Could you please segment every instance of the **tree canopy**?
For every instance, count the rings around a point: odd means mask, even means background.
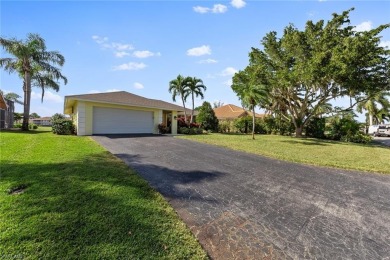
[[[367,99],[367,94],[377,92],[385,91],[390,89],[390,59],[390,50],[380,46],[380,33],[388,28],[390,24],[383,25],[368,31],[358,32],[354,26],[350,26],[349,15],[353,8],[340,14],[334,14],[330,21],[321,20],[317,22],[308,21],[303,31],[290,24],[284,29],[283,34],[279,39],[276,32],[269,32],[262,40],[263,49],[253,48],[250,53],[249,67],[253,67],[261,76],[257,78],[259,84],[266,84],[269,90],[270,98],[267,108],[271,110],[278,108],[285,118],[291,119],[296,129],[296,136],[301,137],[303,128],[311,117],[325,113],[328,102],[333,99],[340,97],[351,97],[351,103],[349,107],[343,109],[350,109]]]
[[[195,106],[195,95],[196,97],[200,96],[203,100],[204,96],[203,92],[206,91],[207,87],[204,85],[202,80],[198,78],[194,77],[186,77],[185,80],[185,87],[187,88],[188,92],[187,91],[187,96],[191,95],[192,104],[192,108],[191,115],[190,123],[193,123],[194,114]]]
[[[185,121],[186,120],[187,120],[185,103],[187,98],[189,94],[189,91],[187,87],[186,86],[185,77],[179,74],[177,77],[169,82],[169,93],[173,94],[172,95],[172,100],[175,101],[178,96],[181,98],[184,110]]]
[[[22,129],[24,130],[28,130],[29,114],[30,110],[31,90],[31,85],[41,87],[42,91],[42,100],[44,93],[44,89],[48,87],[58,91],[59,87],[58,81],[61,80],[66,84],[67,82],[67,78],[61,74],[60,68],[56,67],[57,65],[62,67],[64,65],[65,59],[58,51],[47,51],[45,41],[37,34],[28,34],[27,39],[24,41],[13,38],[11,39],[0,37],[0,45],[13,57],[0,58],[0,66],[10,73],[17,72],[23,80],[24,102],[24,109]]]
[[[212,107],[210,103],[206,101],[205,100],[199,110],[199,112],[196,118],[196,122],[200,124],[205,130],[209,130],[216,131],[218,130],[218,120]]]
[[[252,111],[252,139],[255,139],[254,133],[255,133],[255,106],[263,107],[267,105],[269,101],[268,94],[268,90],[266,85],[262,84],[263,79],[261,72],[263,71],[257,71],[258,67],[250,66],[241,71],[240,71],[234,75],[233,80],[232,89],[237,95],[241,101],[243,106],[244,107]]]

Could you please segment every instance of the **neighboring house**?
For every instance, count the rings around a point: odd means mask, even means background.
[[[235,105],[229,104],[222,106],[214,109],[214,112],[219,121],[229,120],[233,120],[239,118],[248,116],[252,116],[252,112],[246,110],[242,108]],[[264,114],[259,114],[255,113],[255,118],[260,118],[264,117]]]
[[[77,135],[110,134],[137,134],[141,133],[148,134],[159,134],[158,125],[162,123],[166,125],[171,124],[171,134],[177,134],[177,119],[178,113],[184,111],[183,107],[159,100],[145,98],[125,91],[113,92],[65,96],[64,109],[64,113],[70,115],[76,127]],[[185,110],[188,113],[192,110]]]
[[[14,102],[10,100],[4,98],[2,94],[0,92],[0,129],[4,129],[11,128],[13,125],[14,103]]]
[[[31,123],[41,126],[49,126],[53,125],[51,123],[51,117],[40,117],[42,118],[38,118],[30,119],[30,123]]]

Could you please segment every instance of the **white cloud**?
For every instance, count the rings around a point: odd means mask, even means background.
[[[53,102],[56,103],[63,103],[64,101],[63,97],[59,95],[53,93],[49,91],[45,91],[44,98],[43,97],[44,102],[47,101]],[[32,91],[31,94],[31,98],[33,99],[37,99],[41,100],[41,93],[39,93]]]
[[[122,90],[117,89],[113,88],[115,89],[108,89],[104,92],[117,92]]]
[[[212,12],[215,13],[225,13],[227,10],[227,6],[220,4],[215,4],[212,9]]]
[[[364,21],[366,22],[362,22],[361,24],[356,25],[356,26],[354,30],[358,32],[367,31],[371,30],[372,28],[372,22],[370,21]]]
[[[92,38],[97,44],[99,44],[102,49],[106,49],[111,50],[113,51],[115,56],[121,58],[129,55],[131,54],[125,51],[133,50],[135,48],[130,44],[126,44],[114,42],[110,42],[108,37],[103,37],[95,35],[93,35]]]
[[[92,38],[95,42],[99,44],[103,44],[108,41],[108,38],[106,37],[102,37],[95,35],[93,35]]]
[[[245,7],[246,3],[245,1],[241,0],[232,0],[231,3],[232,6],[238,9]]]
[[[381,41],[379,45],[381,47],[385,48],[390,49],[390,41]]]
[[[138,70],[143,69],[147,66],[145,65],[147,64],[134,62],[130,62],[128,63],[122,64],[114,67],[113,69],[114,71],[121,70]]]
[[[187,51],[187,55],[190,56],[196,56],[209,55],[211,54],[211,50],[210,46],[206,45],[201,45],[203,46],[193,48],[188,50]]]
[[[121,58],[127,56],[131,55],[130,54],[130,53],[123,51],[119,51],[121,52],[115,52],[115,56]]]
[[[144,51],[135,51],[133,52],[133,56],[134,56],[138,58],[146,58],[154,56],[161,56],[161,53],[160,52],[154,53],[150,51],[146,50]]]
[[[143,84],[139,83],[140,82],[135,82],[133,85],[134,88],[139,89],[143,89],[144,88]]]
[[[102,93],[100,92],[102,91],[97,90],[91,90],[87,92],[90,94]]]
[[[220,75],[223,76],[232,76],[237,72],[239,71],[232,67],[228,67],[226,68],[222,71]]]
[[[204,59],[206,60],[201,60],[197,63],[204,64],[211,64],[216,63],[219,61],[212,59]]]
[[[207,7],[196,6],[194,7],[193,8],[193,9],[195,12],[203,14],[206,13],[210,12],[211,9]]]
[[[212,12],[210,13],[224,13],[228,10],[227,6],[220,4],[216,4],[211,8],[206,7],[198,6],[193,7],[193,10],[198,13],[202,13],[201,14]]]
[[[133,50],[135,48],[132,45],[128,44],[117,43],[113,42],[114,43],[111,43],[112,48],[119,51],[129,50]]]

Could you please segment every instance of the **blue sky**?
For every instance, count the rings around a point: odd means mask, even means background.
[[[303,28],[307,20],[329,20],[334,12],[339,13],[354,6],[356,10],[351,13],[351,24],[362,30],[373,28],[390,22],[390,1],[249,1],[235,0],[233,1],[1,1],[0,33],[1,37],[24,39],[28,33],[39,33],[46,41],[48,50],[57,50],[65,56],[66,62],[61,72],[69,79],[68,85],[62,85],[59,92],[47,91],[43,103],[40,102],[40,88],[33,88],[31,111],[43,116],[50,116],[58,112],[63,113],[63,97],[69,95],[122,90],[146,97],[172,102],[172,98],[168,91],[168,83],[179,74],[201,78],[206,86],[205,99],[210,102],[218,101],[240,105],[240,102],[230,87],[231,78],[236,71],[244,68],[248,63],[248,54],[251,47],[260,47],[260,40],[270,31],[281,32],[290,22],[299,28]],[[11,75],[1,70],[0,89],[22,95],[22,80],[16,75]],[[390,46],[390,29],[382,33],[383,45]],[[0,51],[1,57],[8,57],[7,53]],[[18,105],[16,111],[22,112],[22,107]],[[200,105],[203,101],[198,99],[195,105]],[[341,106],[345,100],[335,102]]]

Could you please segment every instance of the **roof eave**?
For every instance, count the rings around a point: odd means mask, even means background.
[[[157,109],[175,111],[180,112],[184,112],[184,108],[182,109],[162,108],[164,107],[151,106],[133,105],[125,103],[115,102],[101,101],[88,99],[78,98],[72,98],[72,96],[65,96],[64,110],[65,114],[70,114],[65,112],[70,110],[70,106],[67,106],[68,103],[67,100],[79,101],[90,102],[106,104],[123,105],[121,106],[137,107],[146,108]]]

